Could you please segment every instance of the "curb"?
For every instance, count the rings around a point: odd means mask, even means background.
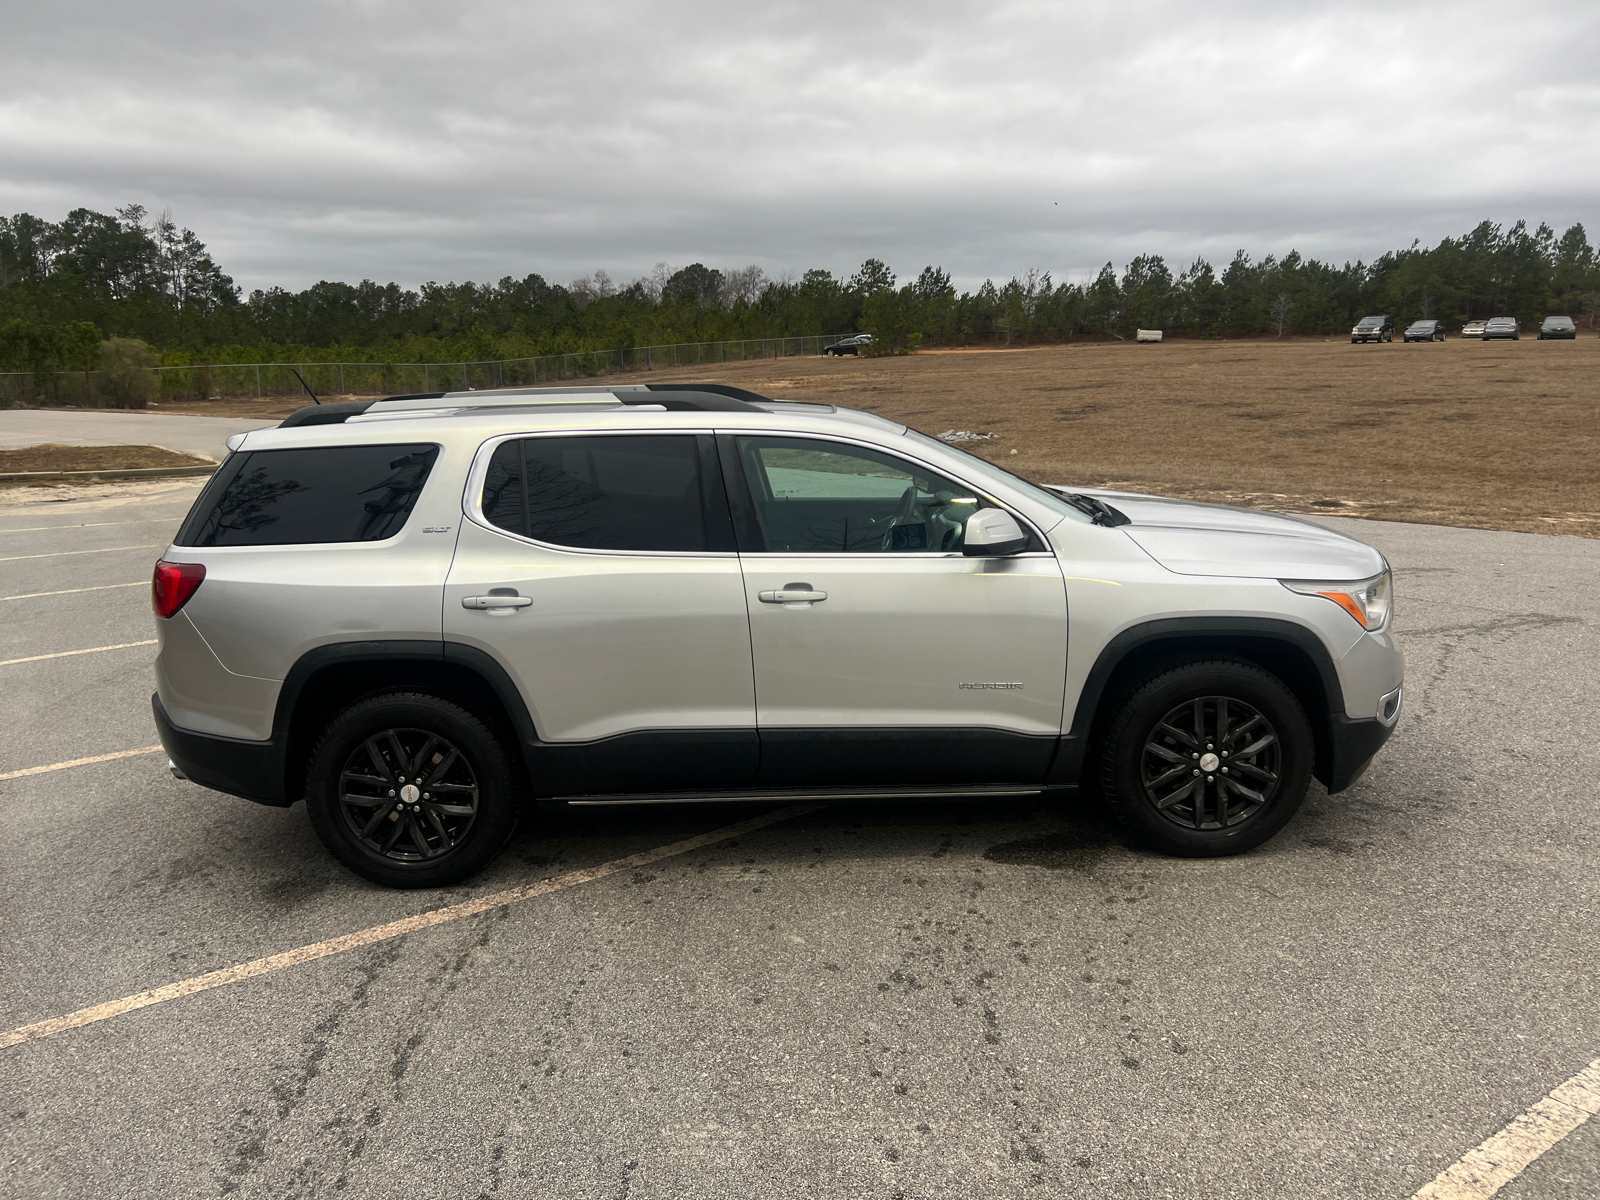
[[[21,482],[48,482],[54,480],[86,480],[93,479],[110,480],[169,477],[209,476],[215,472],[217,465],[199,465],[201,466],[87,471],[56,471],[0,473],[0,483]]]

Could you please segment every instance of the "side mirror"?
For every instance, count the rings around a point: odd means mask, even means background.
[[[1010,513],[998,508],[981,509],[966,520],[963,544],[963,555],[970,557],[994,557],[1014,555],[1027,548],[1028,536]]]

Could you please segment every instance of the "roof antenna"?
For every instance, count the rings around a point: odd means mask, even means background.
[[[320,401],[301,375],[297,369],[291,367],[291,371],[300,382],[305,391],[309,394],[316,405],[320,406]]]

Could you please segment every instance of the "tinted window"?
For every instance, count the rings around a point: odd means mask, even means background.
[[[645,435],[529,438],[500,445],[491,460],[481,501],[485,518],[497,526],[548,543],[585,549],[689,552],[732,549],[732,534],[719,474],[714,477],[710,442],[695,435]]]
[[[438,455],[437,445],[392,445],[340,446],[246,452],[231,456],[204,490],[176,540],[181,545],[208,546],[306,544],[382,540],[401,531]]]
[[[984,503],[970,489],[907,461],[886,454],[841,443],[799,438],[751,437],[739,439],[740,452],[767,552],[955,552],[961,549],[966,519]]]

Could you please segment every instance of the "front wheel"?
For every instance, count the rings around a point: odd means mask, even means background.
[[[1239,853],[1264,843],[1285,826],[1301,806],[1309,786],[1314,746],[1310,725],[1298,700],[1279,679],[1258,667],[1236,660],[1209,660],[1175,664],[1124,692],[1101,744],[1100,761],[1103,792],[1126,832],[1135,840],[1154,849],[1185,857],[1212,857]]]
[[[399,887],[437,887],[455,882],[481,869],[500,851],[516,825],[518,806],[516,777],[499,735],[477,716],[451,701],[423,693],[403,692],[374,696],[351,705],[334,718],[313,750],[307,777],[307,804],[312,826],[329,851],[358,874],[376,883]]]

